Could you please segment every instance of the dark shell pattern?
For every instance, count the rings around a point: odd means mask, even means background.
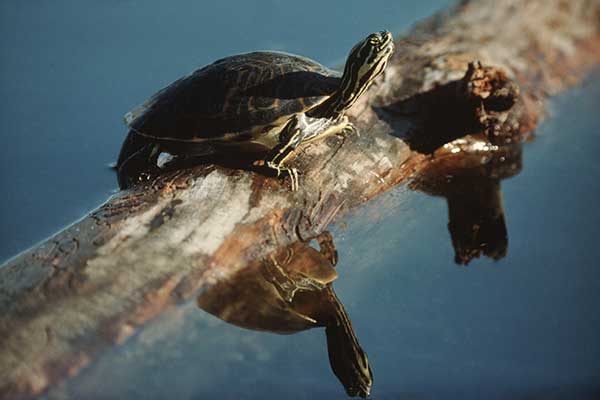
[[[284,117],[305,111],[320,103],[338,89],[340,82],[340,74],[304,57],[278,52],[254,52],[221,59],[182,78],[155,94],[151,99],[126,116],[126,121],[133,130],[145,136],[164,140],[189,141],[221,140],[226,137],[230,140],[238,136],[241,141],[254,127],[280,124]]]

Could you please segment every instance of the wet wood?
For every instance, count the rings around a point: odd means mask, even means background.
[[[464,1],[456,9],[435,15],[415,28],[408,36],[398,39],[395,54],[382,79],[374,85],[348,113],[358,132],[344,139],[335,136],[302,147],[292,163],[301,173],[301,189],[291,193],[287,181],[279,181],[250,172],[209,165],[169,172],[158,179],[120,193],[79,222],[0,267],[0,398],[28,398],[44,392],[51,385],[75,374],[111,345],[123,343],[137,328],[170,306],[195,297],[202,289],[246,267],[250,261],[299,239],[318,235],[338,216],[411,177],[427,165],[431,152],[438,156],[450,151],[491,152],[509,143],[529,139],[544,113],[543,102],[549,96],[576,84],[600,59],[600,4],[594,0],[564,1],[555,0],[505,1]],[[474,63],[468,72],[468,63],[479,59],[484,67]]]

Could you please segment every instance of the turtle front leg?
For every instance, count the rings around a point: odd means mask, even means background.
[[[280,143],[275,147],[271,151],[263,161],[262,159],[262,164],[271,171],[275,171],[278,178],[283,174],[287,174],[291,180],[291,187],[292,191],[297,191],[299,187],[298,171],[294,168],[284,166],[283,163],[302,141],[302,129],[295,127],[295,123],[290,123],[284,130],[281,135],[282,139]]]

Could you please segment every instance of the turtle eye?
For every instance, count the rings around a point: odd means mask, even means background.
[[[376,34],[371,34],[368,39],[369,43],[369,44],[374,45],[378,44],[380,41],[380,39],[378,35]]]

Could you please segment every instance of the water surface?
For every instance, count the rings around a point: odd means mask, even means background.
[[[600,119],[596,111],[600,105],[600,81],[597,73],[579,87],[551,101],[551,117],[539,127],[535,141],[513,150],[496,163],[489,163],[466,178],[453,175],[454,185],[432,179],[416,192],[405,186],[393,189],[337,224],[331,232],[340,259],[336,266],[339,276],[332,285],[350,320],[361,347],[367,352],[374,377],[372,397],[379,399],[431,399],[435,398],[488,399],[596,399],[600,393],[600,313],[600,272],[597,267],[600,250],[595,242],[600,232],[600,216],[596,209],[600,168],[595,161],[600,142],[596,134]],[[213,307],[210,315],[191,302],[159,317],[123,346],[110,351],[72,381],[53,390],[49,398],[172,398],[279,399],[346,398],[343,387],[330,369],[324,329],[317,327],[290,335],[274,334],[266,322],[257,323],[254,313],[241,329],[242,310],[225,318]],[[480,218],[481,227],[492,219],[493,242],[501,250],[470,259],[467,266],[457,265],[448,224],[449,204],[467,204],[473,219]],[[481,212],[472,199],[477,192],[499,199],[493,213]],[[469,188],[468,179],[480,186]]]

